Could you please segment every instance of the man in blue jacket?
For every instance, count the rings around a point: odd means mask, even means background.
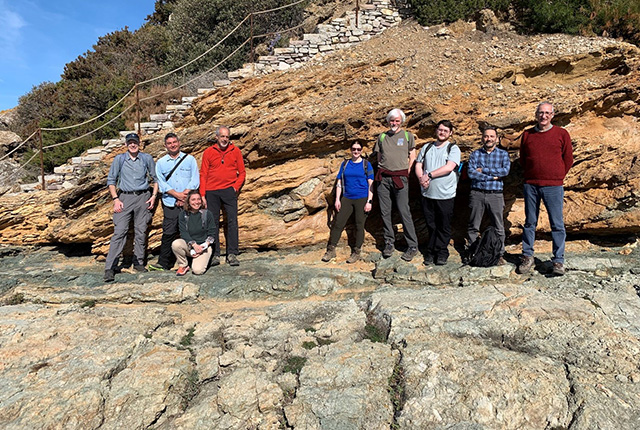
[[[196,160],[193,156],[180,151],[180,141],[176,133],[168,133],[165,137],[165,147],[168,153],[157,161],[155,170],[162,199],[163,217],[163,231],[159,256],[156,264],[149,264],[149,269],[158,271],[169,270],[173,267],[176,259],[171,247],[173,240],[177,238],[178,234],[179,213],[183,206],[190,190],[199,189],[199,173]]]

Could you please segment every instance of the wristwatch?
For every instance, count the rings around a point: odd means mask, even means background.
[[[428,177],[429,179],[433,179],[433,177],[431,173],[432,172],[428,172]]]

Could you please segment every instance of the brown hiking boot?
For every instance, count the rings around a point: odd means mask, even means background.
[[[332,245],[327,245],[326,253],[324,255],[321,260],[324,262],[328,262],[336,258],[336,247]]]
[[[553,268],[552,266],[551,274],[555,276],[563,276],[565,273],[565,269],[563,263],[555,262],[557,263],[553,263]]]
[[[351,264],[356,262],[360,260],[361,258],[361,249],[359,248],[354,247],[352,250],[350,257],[346,260],[346,263]]]
[[[520,264],[517,269],[518,274],[525,274],[531,271],[534,266],[534,257],[532,256],[522,256]]]
[[[502,266],[507,264],[506,260],[501,256],[496,264],[498,266]]]

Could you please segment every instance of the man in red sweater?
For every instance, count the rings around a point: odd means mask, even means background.
[[[221,126],[216,130],[217,142],[204,151],[200,171],[200,192],[207,208],[212,213],[215,224],[215,246],[214,255],[211,261],[212,266],[220,264],[219,221],[221,208],[224,207],[227,221],[226,249],[227,253],[226,260],[230,266],[239,266],[237,257],[239,250],[238,227],[237,215],[238,211],[237,196],[245,180],[245,169],[241,151],[229,141],[230,131],[228,127]]]
[[[554,109],[551,103],[546,101],[539,104],[536,111],[536,117],[537,125],[530,129],[524,131],[520,151],[520,159],[523,170],[524,184],[525,222],[523,233],[523,253],[521,262],[518,268],[518,273],[528,273],[534,266],[534,250],[535,232],[538,219],[541,199],[545,205],[549,218],[551,228],[553,259],[552,274],[558,276],[564,275],[564,255],[566,234],[563,218],[563,205],[564,195],[563,182],[566,175],[572,166],[573,162],[572,142],[569,134],[565,129],[552,125],[551,121],[554,116]]]

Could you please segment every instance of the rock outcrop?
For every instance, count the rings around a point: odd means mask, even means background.
[[[566,222],[569,235],[636,234],[640,227],[639,197],[640,167],[636,156],[640,149],[639,116],[640,51],[635,46],[608,39],[551,35],[527,37],[489,27],[488,32],[476,31],[474,24],[457,23],[448,27],[424,28],[410,22],[363,43],[292,71],[239,81],[198,98],[182,123],[177,126],[186,150],[199,158],[219,124],[232,126],[232,140],[241,148],[248,168],[247,180],[240,197],[240,235],[243,248],[283,248],[325,242],[334,175],[350,142],[360,141],[370,153],[377,134],[385,129],[384,118],[390,107],[401,107],[408,115],[407,128],[417,135],[419,146],[431,140],[436,122],[447,117],[456,126],[454,137],[463,149],[463,159],[478,146],[479,127],[487,122],[499,126],[503,132],[502,144],[509,150],[514,164],[506,183],[507,227],[516,242],[524,224],[517,136],[532,123],[537,102],[549,99],[556,105],[555,123],[568,128],[574,140],[576,164],[566,179]],[[103,183],[111,157],[107,158],[75,188],[64,192],[2,198],[0,202],[0,242],[25,244],[70,243],[90,243],[95,254],[105,254],[112,229],[110,203]],[[454,229],[459,239],[465,230],[467,187],[460,185]],[[380,240],[380,223],[374,201],[373,215],[367,221],[367,241]],[[417,183],[411,182],[414,215],[420,235],[426,234],[420,213]],[[150,238],[151,249],[159,246],[160,211],[156,212]],[[147,150],[157,157],[164,152],[159,137],[150,137]],[[540,227],[542,232],[550,230],[543,214]]]
[[[424,268],[420,262],[406,263],[397,255],[381,262],[376,252],[346,271],[334,264],[319,263],[321,249],[303,253],[262,252],[241,255],[241,267],[217,266],[202,276],[175,277],[174,273],[120,273],[115,284],[103,285],[101,269],[90,257],[66,257],[52,249],[34,250],[1,247],[0,308],[0,427],[7,430],[30,428],[70,429],[326,429],[569,429],[628,429],[640,427],[640,282],[637,243],[622,247],[568,254],[566,276],[552,279],[543,275],[546,265],[541,262],[530,276],[515,275],[513,264],[492,269],[461,267],[455,257],[445,266]]]

